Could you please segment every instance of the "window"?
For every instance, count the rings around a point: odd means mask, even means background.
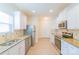
[[[12,32],[13,26],[13,17],[12,16],[0,11],[0,33],[3,33]]]

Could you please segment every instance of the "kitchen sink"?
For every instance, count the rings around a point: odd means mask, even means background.
[[[9,46],[13,44],[13,43],[19,41],[17,40],[12,40],[8,41],[4,43],[0,44],[0,46]]]

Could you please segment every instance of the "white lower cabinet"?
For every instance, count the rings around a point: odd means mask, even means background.
[[[9,50],[9,55],[25,55],[25,40],[21,41],[21,42],[14,46],[10,49]]]
[[[64,55],[79,55],[79,48],[73,45],[68,43],[63,40],[61,40],[61,54]]]
[[[61,41],[61,54],[66,55],[70,54],[69,53],[68,47],[68,43],[62,40]]]
[[[79,55],[79,48],[76,47],[70,44],[69,45],[69,55]]]
[[[2,55],[8,55],[9,54],[9,50],[6,51],[1,54]]]
[[[2,53],[1,55],[18,55],[19,53],[18,54],[19,50],[18,52],[19,48],[18,50],[19,46],[17,45],[15,46],[14,46],[7,50]]]
[[[21,55],[25,55],[25,50],[26,52],[25,47],[25,40],[23,40],[23,41],[19,43],[19,54]]]
[[[4,55],[22,55],[23,54],[24,56],[25,52],[25,46],[23,46],[24,42],[24,41],[21,42],[13,46],[1,54]]]
[[[31,39],[30,38],[26,38],[26,39],[18,43],[7,50],[2,53],[1,55],[25,55],[29,49],[31,45]]]
[[[9,54],[7,55],[18,55],[19,53],[19,45],[16,45],[14,46],[8,50]]]

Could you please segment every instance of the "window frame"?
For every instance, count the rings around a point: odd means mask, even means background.
[[[8,33],[13,32],[13,28],[14,22],[13,21],[13,16],[6,13],[4,11],[3,13],[7,16],[8,15],[9,17],[9,22],[8,23],[2,22],[0,22],[0,24],[7,24],[5,25],[9,26],[9,31],[4,32],[0,32],[0,34],[4,34]],[[12,18],[10,18],[11,16]],[[12,23],[11,21],[12,19]],[[5,19],[5,21],[6,21],[6,20]]]

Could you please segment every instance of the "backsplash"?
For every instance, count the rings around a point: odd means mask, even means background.
[[[68,31],[72,33],[73,33],[73,38],[76,39],[74,38],[79,38],[79,29],[69,29]]]
[[[4,35],[0,35],[0,43],[7,42],[5,41],[17,39],[19,37],[23,36],[23,30],[16,30],[12,33],[9,33]]]

